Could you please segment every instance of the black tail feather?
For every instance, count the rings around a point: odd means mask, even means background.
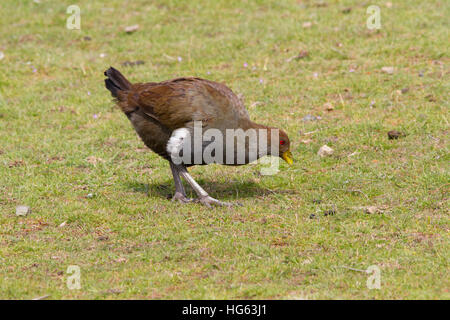
[[[110,91],[112,96],[116,98],[118,97],[118,90],[119,92],[120,88],[116,87],[113,82],[109,79],[105,79],[105,84],[106,88]]]
[[[111,92],[112,96],[117,98],[118,96],[118,92],[121,91],[125,91],[130,90],[132,85],[131,84],[119,71],[112,67],[111,67],[103,73],[103,74],[109,78],[105,80],[105,85],[107,89]]]

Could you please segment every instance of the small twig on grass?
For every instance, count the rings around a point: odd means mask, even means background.
[[[80,68],[84,76],[85,74],[86,76],[86,72],[83,64],[80,64]]]
[[[335,52],[341,55],[342,57],[347,58],[348,58],[348,55],[345,53],[333,47],[330,48],[330,49]]]
[[[266,187],[264,188],[266,191],[270,191],[268,192],[274,194],[278,193]]]
[[[339,92],[340,103],[341,101],[342,107],[345,107],[345,103],[341,94]]]
[[[250,108],[256,107],[256,106],[264,104],[264,103],[260,101],[257,101],[253,102],[250,106]]]
[[[165,53],[163,53],[163,56],[167,58],[169,60],[174,61],[177,59],[173,57],[168,55]]]
[[[310,135],[320,130],[316,130],[312,131],[303,133],[303,135]]]
[[[354,271],[367,273],[366,270],[359,269],[353,268],[346,266],[339,266],[339,267],[347,269]]]
[[[34,298],[31,300],[43,300],[51,296],[49,295],[45,295],[43,296]]]

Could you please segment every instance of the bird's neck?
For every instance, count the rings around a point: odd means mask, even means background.
[[[243,129],[245,131],[249,129],[254,129],[256,130],[261,129],[265,129],[269,130],[272,129],[264,125],[260,124],[254,122],[249,119],[241,119],[239,125],[239,127]]]
[[[249,119],[242,119],[240,122],[240,128],[245,132],[250,129],[255,130],[257,138],[258,143],[256,147],[258,151],[258,154],[271,154],[272,131],[277,128],[273,128],[260,124],[254,122]],[[261,143],[260,140],[263,139],[267,141],[267,143]],[[246,143],[247,150],[249,149],[249,145]],[[276,138],[278,142],[278,135]]]

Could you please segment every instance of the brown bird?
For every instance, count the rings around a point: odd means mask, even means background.
[[[198,164],[220,163],[227,165],[240,165],[249,163],[265,155],[280,157],[290,164],[293,162],[289,138],[283,130],[269,127],[252,122],[242,102],[228,87],[223,84],[195,77],[178,78],[161,82],[138,83],[132,84],[117,70],[111,67],[103,73],[106,77],[105,84],[119,106],[128,118],[147,147],[165,159],[169,161],[175,184],[175,194],[172,198],[184,204],[193,200],[187,198],[180,176],[184,178],[197,194],[199,202],[209,207],[213,205],[233,205],[213,198],[195,181],[187,171],[187,167]],[[196,144],[196,128],[202,129],[200,144]],[[209,139],[205,136],[207,132],[213,133]],[[205,156],[208,150],[211,157]]]

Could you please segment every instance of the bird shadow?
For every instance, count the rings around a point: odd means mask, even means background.
[[[211,196],[222,199],[247,198],[268,196],[279,193],[292,193],[288,191],[274,191],[263,187],[252,181],[231,181],[227,183],[222,183],[208,179],[198,179],[197,181]],[[130,181],[124,182],[124,186],[136,192],[140,192],[145,194],[148,196],[157,196],[169,199],[174,195],[175,189],[173,181],[168,180],[161,183],[157,182],[144,183],[137,181]],[[184,182],[184,186],[188,197],[195,198],[197,197],[194,191]]]

